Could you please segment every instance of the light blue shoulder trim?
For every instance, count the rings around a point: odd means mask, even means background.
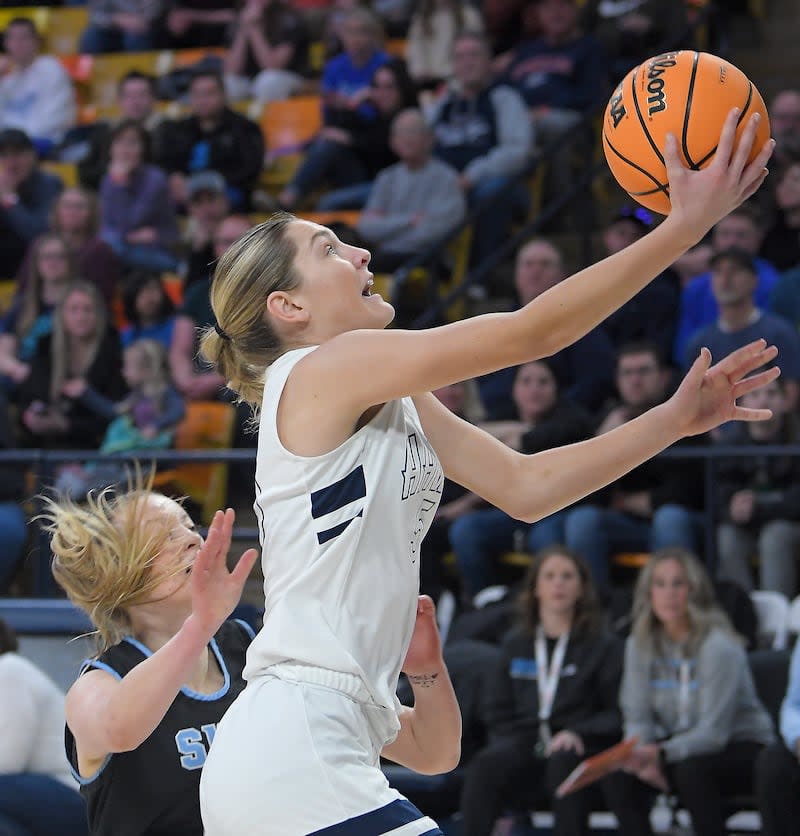
[[[251,640],[255,639],[256,634],[254,630],[251,625],[247,622],[241,619],[236,618],[231,620],[243,627],[246,632],[250,637]]]

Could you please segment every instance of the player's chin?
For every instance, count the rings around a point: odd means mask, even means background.
[[[374,307],[372,315],[375,324],[371,327],[381,328],[385,328],[392,323],[395,317],[395,310],[392,304],[385,300],[378,294],[373,294],[369,299],[369,305]]]

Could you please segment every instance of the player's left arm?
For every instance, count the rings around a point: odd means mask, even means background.
[[[404,708],[399,717],[401,728],[395,740],[383,748],[382,756],[422,774],[437,774],[451,771],[458,765],[460,758],[461,734],[461,716],[455,693],[442,656],[441,643],[435,618],[435,606],[429,596],[419,596],[414,632],[402,670],[409,679],[414,695],[414,708]]]

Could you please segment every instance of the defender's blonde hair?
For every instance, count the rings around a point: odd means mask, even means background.
[[[51,538],[52,574],[74,604],[86,612],[96,628],[98,655],[131,633],[131,624],[127,610],[131,606],[145,602],[165,576],[150,570],[169,539],[174,522],[168,515],[160,515],[143,526],[142,518],[149,500],[163,496],[151,491],[152,477],[145,479],[138,472],[130,481],[128,490],[121,493],[113,488],[87,495],[85,503],[79,505],[71,500],[43,497],[44,510],[39,517]]]
[[[667,561],[674,561],[681,565],[689,586],[688,605],[688,617],[690,629],[687,647],[690,654],[694,653],[712,629],[720,629],[738,638],[728,618],[717,604],[713,587],[707,573],[696,556],[687,550],[679,547],[672,547],[658,550],[641,570],[635,586],[632,615],[632,633],[637,644],[650,651],[657,650],[664,637],[663,627],[653,611],[651,603],[651,590],[655,567]]]
[[[298,250],[286,234],[289,225],[296,217],[287,213],[279,213],[251,229],[227,249],[217,264],[211,286],[210,299],[217,325],[222,334],[214,327],[207,328],[202,337],[200,349],[202,356],[213,364],[240,399],[257,409],[262,402],[265,372],[269,365],[283,353],[284,347],[270,320],[266,308],[267,298],[271,292],[293,290],[301,283],[301,277],[293,263]]]

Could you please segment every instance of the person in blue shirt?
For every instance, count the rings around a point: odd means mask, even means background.
[[[323,127],[307,149],[304,159],[291,181],[281,192],[278,199],[281,206],[292,210],[312,191],[328,178],[332,179],[337,187],[353,185],[367,179],[364,166],[352,152],[353,132],[376,119],[377,111],[372,101],[372,81],[376,70],[389,61],[389,55],[380,47],[382,33],[379,21],[369,9],[359,7],[351,10],[344,21],[342,31],[344,50],[324,64],[321,84]]]
[[[758,280],[755,290],[755,304],[762,310],[767,308],[770,295],[780,276],[773,265],[757,256],[763,237],[763,232],[757,212],[750,205],[741,205],[713,227],[711,241],[713,254],[733,248],[740,248],[752,256],[756,267]],[[717,319],[718,309],[711,285],[711,272],[706,271],[689,280],[681,294],[679,319],[674,344],[673,360],[677,366],[683,367],[687,343],[694,333],[702,327],[712,323]]]
[[[800,641],[795,646],[791,662],[788,688],[781,708],[779,732],[782,739],[763,750],[756,761],[756,788],[762,821],[761,836],[792,836],[796,833],[797,823],[800,818]]]
[[[763,338],[778,346],[787,401],[791,409],[797,403],[798,385],[800,378],[800,339],[796,330],[783,319],[762,311],[754,297],[759,282],[756,263],[749,253],[742,249],[733,248],[716,254],[711,261],[711,287],[719,312],[717,321],[698,330],[688,341],[682,361],[683,367],[688,368],[705,345],[714,356],[723,356],[754,339]]]

